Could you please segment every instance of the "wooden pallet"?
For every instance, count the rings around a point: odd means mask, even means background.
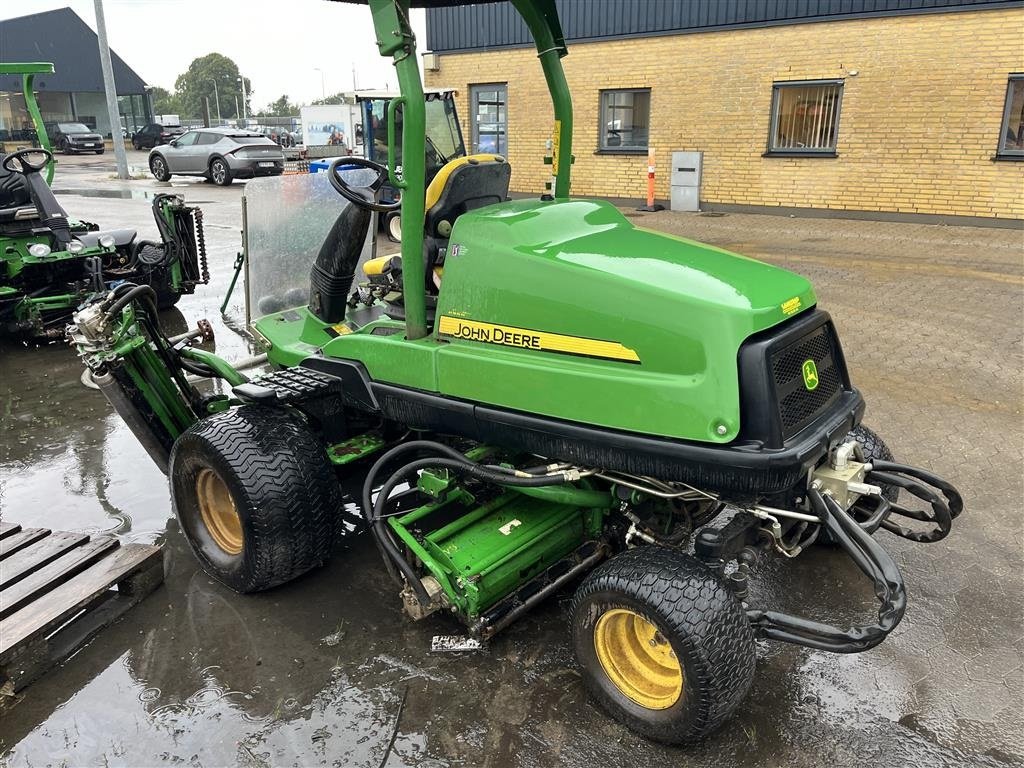
[[[13,700],[16,693],[79,648],[92,636],[150,593],[164,580],[162,547],[137,544],[122,545],[115,537],[51,531],[39,528],[22,529],[20,525],[0,521],[0,709]]]

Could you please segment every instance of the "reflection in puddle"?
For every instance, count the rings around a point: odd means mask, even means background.
[[[83,188],[65,189],[55,188],[51,191],[56,195],[65,195],[92,198],[150,200],[161,194],[166,194],[166,189],[155,190],[133,189],[95,189]],[[189,205],[213,205],[216,201],[204,200],[194,200],[189,198]],[[188,188],[192,186],[187,184],[177,185],[171,184],[172,188]]]

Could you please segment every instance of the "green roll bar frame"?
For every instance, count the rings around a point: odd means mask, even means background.
[[[387,118],[389,182],[401,191],[402,236],[401,251],[407,339],[416,340],[428,336],[424,290],[425,276],[423,252],[425,205],[425,112],[423,88],[416,56],[416,42],[409,20],[409,7],[448,6],[462,4],[444,0],[364,0],[371,10],[378,49],[382,56],[393,58],[401,96],[388,102]],[[533,36],[552,101],[555,123],[553,138],[554,198],[569,198],[572,156],[573,111],[571,97],[561,61],[567,52],[554,0],[511,0]],[[400,105],[403,118],[401,175],[394,162],[396,112]]]
[[[32,62],[28,63],[0,63],[0,76],[22,76],[22,89],[27,109],[32,120],[40,147],[51,152],[51,161],[47,164],[46,175],[47,184],[51,184],[54,173],[54,162],[52,158],[52,147],[49,141],[34,92],[34,76],[41,74],[54,74],[55,70],[52,63],[44,62]]]

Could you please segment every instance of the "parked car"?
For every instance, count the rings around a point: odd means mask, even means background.
[[[166,144],[185,133],[185,129],[179,125],[174,126],[151,123],[135,133],[132,139],[134,149],[152,149],[159,145]]]
[[[219,185],[228,185],[236,178],[283,174],[285,155],[276,143],[259,133],[231,128],[205,128],[187,132],[165,144],[152,149],[149,156],[149,168],[158,181],[167,181],[173,175],[194,175],[203,176]]]
[[[49,139],[56,150],[68,154],[80,152],[93,152],[97,154],[104,154],[104,141],[101,135],[81,123],[75,122],[54,122],[45,125]]]

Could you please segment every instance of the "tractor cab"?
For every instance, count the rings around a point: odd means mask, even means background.
[[[454,88],[423,88],[425,107],[425,182],[429,185],[433,179],[448,162],[466,156],[466,148],[457,114]],[[357,92],[356,99],[363,121],[357,128],[355,143],[363,147],[362,157],[387,166],[389,142],[396,147],[394,160],[401,168],[402,160],[401,152],[403,124],[401,106],[396,110],[393,141],[389,141],[386,116],[389,104],[397,98],[401,104],[401,94],[396,92],[374,90]],[[401,211],[395,210],[380,215],[378,224],[392,242],[401,242]],[[401,194],[387,182],[380,190],[379,198],[386,202],[397,201]]]
[[[428,183],[447,162],[466,155],[466,149],[456,110],[454,88],[424,88],[426,131],[425,173]],[[399,93],[387,91],[360,91],[355,94],[362,116],[362,141],[365,157],[383,165],[388,162],[388,138],[386,116],[389,102],[400,97]],[[403,125],[401,109],[396,117],[394,143],[401,147]],[[400,149],[396,154],[395,161],[401,166],[402,157]]]

